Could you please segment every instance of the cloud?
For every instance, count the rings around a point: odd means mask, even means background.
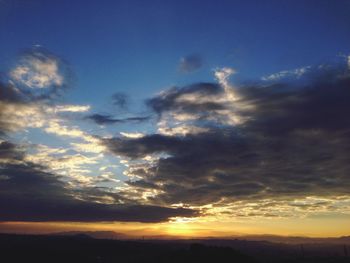
[[[258,87],[253,87],[242,90],[246,103],[254,104],[254,111],[242,111],[242,114],[252,114],[251,121],[247,123],[251,131],[259,129],[261,133],[285,134],[297,131],[306,132],[316,132],[344,131],[348,128],[350,123],[345,116],[349,113],[350,109],[348,105],[348,100],[350,95],[349,84],[349,77],[343,78],[343,74],[337,79],[333,76],[329,77],[326,75],[307,86],[301,89],[289,89],[287,85],[283,86],[274,86],[262,88]]]
[[[146,101],[147,106],[158,115],[159,121],[159,132],[163,133],[170,128],[179,130],[196,131],[203,130],[203,125],[210,126],[211,124],[234,125],[241,123],[244,117],[237,114],[237,107],[244,108],[244,102],[238,100],[238,92],[226,83],[221,84],[211,83],[198,83],[192,85],[181,87],[174,87],[168,90],[162,92],[156,96]],[[192,128],[198,125],[197,129]],[[173,124],[177,124],[175,128]]]
[[[179,110],[191,113],[195,111],[203,111],[219,109],[223,108],[223,104],[210,101],[209,97],[214,96],[222,92],[220,85],[209,83],[199,83],[193,85],[182,87],[175,87],[165,91],[161,93],[157,96],[147,101],[147,105],[159,115],[167,111],[175,111]]]
[[[72,74],[68,65],[63,60],[46,50],[39,48],[34,48],[22,53],[16,66],[6,75],[0,81],[0,132],[2,134],[23,129],[26,127],[40,127],[44,124],[46,115],[54,113],[52,108],[56,98],[61,95],[64,90],[70,86],[71,82]],[[78,105],[58,105],[54,111],[59,112],[67,111],[74,112],[88,109]]]
[[[262,80],[267,81],[279,81],[282,79],[290,78],[294,78],[299,79],[311,69],[311,66],[306,66],[304,67],[299,68],[292,70],[285,70],[263,77],[262,76]]]
[[[58,105],[54,107],[54,111],[57,112],[85,112],[89,111],[91,107],[88,105]]]
[[[98,154],[104,152],[105,147],[100,144],[100,139],[95,136],[91,135],[83,130],[76,126],[68,125],[65,124],[64,120],[58,119],[52,119],[43,129],[46,133],[53,134],[57,136],[62,137],[79,140],[78,141],[69,143],[74,147],[76,151],[80,152],[93,153]]]
[[[100,125],[122,123],[130,122],[134,122],[138,123],[146,121],[150,119],[150,117],[149,116],[141,117],[132,117],[124,118],[120,119],[114,118],[110,115],[97,114],[93,114],[88,116],[85,118],[91,120]]]
[[[118,93],[114,93],[112,96],[112,101],[113,105],[114,105],[120,108],[121,109],[125,109],[127,108],[128,100],[128,96],[126,94],[119,92]]]
[[[203,63],[203,60],[201,56],[197,54],[192,54],[181,58],[178,67],[181,72],[186,73],[191,73],[197,70],[202,67]]]
[[[75,184],[80,186],[80,187],[89,185],[89,186],[93,185],[97,182],[94,180],[96,176],[90,176],[90,172],[89,169],[91,165],[97,164],[99,160],[99,156],[93,156],[85,154],[73,152],[68,148],[57,148],[49,147],[45,145],[35,145],[31,146],[30,153],[25,154],[24,160],[38,165],[45,166],[47,171],[63,177],[70,182],[71,185]]]
[[[22,130],[29,127],[41,127],[44,123],[46,119],[43,108],[39,105],[34,103],[9,103],[5,101],[0,101],[0,132],[2,135],[17,131]]]
[[[0,160],[4,161],[15,160],[19,160],[23,159],[23,152],[14,144],[10,142],[2,140],[1,142],[0,140]]]
[[[158,94],[145,102],[157,119],[156,133],[141,133],[121,132],[119,137],[101,137],[90,134],[75,124],[70,123],[74,114],[87,113],[91,106],[57,104],[53,98],[61,87],[53,82],[52,87],[31,87],[19,81],[1,82],[0,89],[0,208],[4,212],[0,220],[31,221],[125,221],[160,222],[175,216],[187,217],[219,214],[238,217],[283,217],[297,214],[305,217],[308,213],[336,211],[350,212],[350,185],[348,152],[350,148],[349,132],[350,128],[349,114],[350,80],[348,65],[323,65],[310,67],[302,75],[292,74],[269,81],[238,86],[231,85],[229,79],[236,71],[231,68],[221,68],[214,71],[217,83],[198,83],[182,87],[174,87]],[[43,131],[69,141],[65,148],[55,148],[43,145],[19,145],[9,140],[9,135],[30,128],[39,128]],[[89,114],[86,118],[100,125],[147,121],[150,117],[137,117],[117,118],[108,114]],[[123,174],[130,179],[124,183],[120,181],[110,168],[99,170],[97,166],[110,167],[108,152],[117,156],[125,170]],[[125,97],[117,95],[115,100],[118,107],[125,107]],[[47,67],[39,67],[44,73]],[[308,80],[292,82],[296,79]]]
[[[306,85],[311,85],[316,80],[325,81],[322,79],[335,80],[341,75],[345,76],[349,74],[349,62],[348,57],[344,56],[340,56],[342,58],[335,63],[325,63],[317,65],[305,66],[295,69],[285,70],[262,77],[261,79],[265,84],[269,85],[281,83],[288,84],[295,87]]]
[[[133,132],[134,133],[126,132],[120,132],[121,135],[128,138],[140,138],[144,136],[144,134],[143,133]]]
[[[60,91],[68,86],[69,79],[62,60],[48,52],[40,49],[34,49],[25,53],[21,58],[19,63],[10,73],[10,79],[0,82],[0,208],[1,212],[0,221],[75,221],[80,222],[115,221],[159,222],[168,220],[172,217],[181,216],[190,217],[198,215],[198,211],[184,208],[174,208],[144,203],[143,200],[130,199],[115,192],[113,184],[120,183],[113,172],[108,170],[98,171],[97,162],[103,163],[104,167],[109,167],[109,160],[101,160],[105,148],[101,143],[101,139],[91,135],[76,125],[69,123],[73,118],[73,114],[90,111],[90,106],[84,105],[57,104],[56,98]],[[21,144],[15,143],[17,132],[25,132],[30,128],[36,128],[43,132],[68,140],[68,144],[62,148],[56,148],[41,144],[37,145],[32,143],[21,133]],[[120,120],[122,122],[138,122],[148,119],[148,117],[131,117]]]
[[[186,125],[180,125],[176,127],[168,127],[161,125],[160,126],[158,129],[158,132],[163,135],[174,136],[184,136],[190,134],[194,134],[205,133],[210,131],[210,128],[194,126]]]
[[[32,89],[38,89],[47,88],[53,86],[59,87],[64,85],[65,81],[63,73],[61,68],[63,63],[55,56],[48,52],[41,49],[36,48],[31,50],[27,52],[22,55],[18,64],[11,70],[10,75],[11,79],[17,83],[25,86]]]
[[[11,103],[18,103],[23,101],[20,90],[18,90],[15,86],[10,84],[6,84],[2,82],[0,82],[0,100],[4,102]]]
[[[15,159],[21,163],[3,163],[0,168],[1,181],[0,188],[0,208],[1,212],[0,221],[69,221],[86,222],[109,221],[123,221],[156,222],[167,221],[170,217],[181,216],[193,216],[197,214],[195,210],[180,208],[171,208],[148,205],[143,205],[136,202],[131,202],[115,193],[104,191],[98,188],[87,188],[73,189],[59,177],[49,172],[45,171],[45,167],[24,160],[21,153],[15,144],[8,142],[2,142],[0,145],[0,160],[7,159]]]
[[[272,200],[280,202],[277,207],[284,207],[285,211],[293,209],[292,200],[303,200],[311,196],[335,200],[336,196],[350,196],[350,168],[348,154],[350,143],[349,136],[350,122],[348,117],[350,113],[350,78],[344,65],[330,67],[315,67],[310,74],[310,79],[307,85],[292,86],[287,82],[269,84],[261,83],[238,87],[230,87],[225,74],[217,75],[220,84],[202,83],[168,90],[147,101],[147,105],[159,116],[159,122],[176,127],[185,127],[190,124],[194,127],[207,129],[200,132],[151,134],[138,138],[119,137],[103,139],[103,143],[112,153],[132,159],[125,174],[135,179],[128,181],[129,186],[139,198],[144,198],[144,191],[152,193],[147,198],[148,202],[155,204],[172,205],[180,203],[191,206],[237,207],[240,201],[246,204]],[[256,208],[255,215],[266,216],[266,210]],[[241,122],[229,122],[231,116],[235,116]],[[147,156],[154,156],[151,162],[144,161]],[[230,116],[224,119],[224,112]],[[168,116],[174,116],[170,121]]]

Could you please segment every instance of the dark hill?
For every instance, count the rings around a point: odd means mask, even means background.
[[[114,262],[129,263],[202,263],[210,262],[250,263],[278,263],[282,262],[289,263],[305,263],[309,262],[326,263],[346,263],[350,262],[347,245],[306,244],[302,245],[286,244],[280,244],[263,241],[225,240],[174,240],[170,241],[162,240],[126,241],[107,239],[97,239],[83,233],[77,232],[70,235],[22,235],[0,234],[0,262],[9,263],[45,263],[110,263]]]
[[[171,263],[204,262],[241,262],[243,263],[254,262],[252,258],[241,253],[231,248],[225,247],[217,247],[198,244],[178,244],[126,241],[94,239],[83,234],[71,236],[52,236],[18,235],[0,234],[0,262],[9,263],[25,262],[36,263],[92,263],[105,263],[109,262],[136,263],[140,262],[149,263],[163,263],[167,262]]]

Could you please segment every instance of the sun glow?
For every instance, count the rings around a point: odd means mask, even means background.
[[[166,234],[170,235],[171,236],[194,236],[197,232],[192,223],[194,219],[188,218],[179,217],[175,217],[166,225],[165,230]]]

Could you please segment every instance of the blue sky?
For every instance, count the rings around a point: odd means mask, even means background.
[[[215,214],[223,221],[223,233],[238,220],[252,219],[250,233],[259,225],[261,232],[270,233],[273,229],[268,220],[288,219],[287,233],[307,233],[307,226],[296,228],[304,217],[340,219],[339,227],[327,233],[323,229],[326,221],[317,221],[311,234],[320,236],[347,234],[343,220],[350,217],[350,187],[348,151],[350,142],[346,135],[350,127],[349,116],[350,50],[350,1],[299,0],[289,1],[224,1],[111,1],[88,1],[0,0],[0,164],[0,182],[10,189],[2,192],[0,183],[0,197],[11,202],[21,191],[11,187],[21,185],[24,192],[33,188],[33,200],[21,200],[9,210],[7,220],[40,221],[40,211],[48,211],[46,219],[54,220],[163,222],[179,218],[195,218],[195,222],[208,223],[212,228]],[[83,213],[65,218],[66,207]],[[21,214],[21,206],[33,207],[33,212]],[[41,199],[46,188],[53,193]],[[50,211],[51,202],[58,207],[57,211]],[[23,181],[22,173],[29,177]],[[43,184],[30,185],[39,181]]]
[[[3,66],[11,63],[20,50],[36,45],[41,45],[69,61],[73,68],[77,78],[76,88],[69,94],[68,99],[100,105],[104,104],[109,95],[117,91],[126,92],[137,101],[168,86],[186,84],[196,81],[213,80],[212,71],[214,67],[231,66],[241,73],[237,78],[249,79],[283,70],[291,69],[322,62],[343,53],[349,53],[350,42],[349,31],[349,1],[269,1],[265,3],[261,1],[115,1],[16,1],[1,1],[0,39],[2,48],[0,56]],[[204,62],[203,68],[192,74],[181,74],[176,70],[180,57],[199,52]]]

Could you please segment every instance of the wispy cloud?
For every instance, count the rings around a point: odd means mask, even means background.
[[[201,68],[203,64],[203,60],[201,56],[198,54],[192,54],[181,58],[178,67],[181,72],[186,73],[190,73],[195,71]]]
[[[120,123],[133,122],[138,123],[146,121],[150,119],[150,117],[148,116],[133,117],[121,118],[115,118],[110,115],[98,114],[93,114],[88,116],[85,118],[91,120],[100,125],[113,124]]]
[[[285,70],[263,77],[262,76],[262,80],[267,81],[279,81],[285,78],[295,78],[299,79],[311,69],[311,66],[307,66],[303,67],[291,70]]]

